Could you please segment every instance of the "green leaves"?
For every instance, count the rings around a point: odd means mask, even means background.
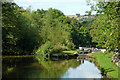
[[[3,9],[2,16],[3,24],[2,22],[3,36],[2,34],[3,41],[2,39],[3,47],[3,54],[11,54],[15,55],[20,54],[31,54],[36,52],[37,53],[43,54],[50,53],[49,51],[53,52],[60,51],[64,49],[74,49],[74,48],[76,44],[76,48],[78,48],[80,44],[82,46],[90,45],[91,38],[89,34],[89,31],[83,27],[81,22],[75,19],[66,17],[62,12],[56,9],[49,8],[51,9],[47,10],[43,10],[37,9],[37,11],[32,11],[29,9],[24,10],[24,9],[20,7],[16,4],[12,2],[6,3],[6,2],[2,4]],[[61,50],[58,50],[59,49]]]
[[[17,52],[18,49],[14,49],[14,47],[17,47],[18,41],[19,41],[21,37],[20,34],[21,31],[20,30],[19,31],[20,27],[18,24],[21,22],[17,19],[20,18],[20,14],[17,14],[17,11],[19,7],[14,3],[6,3],[6,2],[2,4],[2,10],[3,8],[2,15],[2,23],[3,27],[2,25],[3,30],[2,28],[3,32],[2,30],[3,34],[2,37],[3,51],[3,55],[4,53],[7,54],[11,54],[13,52],[19,53],[19,51]]]
[[[111,2],[105,3],[105,5],[100,6],[104,8],[101,8],[102,11],[103,9],[104,14],[99,14],[98,18],[95,20],[94,21],[91,27],[93,29],[90,31],[93,39],[93,42],[97,42],[99,46],[106,47],[108,51],[116,51],[114,50],[118,49],[119,46],[117,45],[120,45],[119,42],[120,38],[119,40],[120,36],[119,34],[120,32],[119,25],[120,21],[118,20],[120,20],[119,13],[120,15],[120,10],[118,10],[118,7],[120,7],[120,1],[118,2]],[[100,5],[100,3],[97,4]]]

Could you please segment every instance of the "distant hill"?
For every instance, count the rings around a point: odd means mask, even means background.
[[[65,17],[74,18],[82,22],[83,21],[90,21],[96,18],[95,17],[94,15],[89,16],[85,15],[82,15],[79,17],[75,15],[68,15]]]

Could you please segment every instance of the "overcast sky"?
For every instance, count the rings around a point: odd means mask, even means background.
[[[86,14],[85,13],[85,11],[90,10],[90,6],[87,6],[87,4],[86,0],[14,0],[15,4],[16,2],[17,4],[25,9],[29,7],[27,6],[32,6],[31,10],[32,9],[33,10],[42,9],[46,10],[50,8],[53,8],[61,10],[65,15],[76,15],[74,14],[78,13],[82,15]]]

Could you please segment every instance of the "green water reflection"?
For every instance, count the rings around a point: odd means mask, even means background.
[[[48,58],[44,58],[39,56],[33,56],[31,57],[9,57],[3,58],[2,73],[3,74],[2,77],[5,78],[73,78],[75,77],[71,75],[77,74],[76,75],[75,79],[76,78],[82,78],[80,77],[84,78],[84,76],[79,76],[81,75],[83,71],[79,70],[82,69],[84,66],[84,68],[88,68],[88,70],[90,66],[91,66],[94,72],[95,73],[93,74],[98,74],[99,79],[101,76],[100,72],[95,65],[91,62],[87,60],[82,60],[78,59],[80,60],[75,59],[65,60],[60,60],[54,61]],[[87,71],[84,71],[85,74],[87,74]],[[92,72],[88,74],[92,74],[93,72],[91,71]]]

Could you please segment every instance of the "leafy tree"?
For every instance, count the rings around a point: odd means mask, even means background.
[[[40,34],[42,38],[42,41],[43,45],[46,45],[47,42],[51,42],[50,43],[53,48],[56,47],[57,47],[57,45],[61,46],[62,48],[62,44],[66,42],[65,41],[69,39],[69,32],[68,27],[63,24],[64,23],[59,22],[59,17],[64,16],[63,13],[57,10],[53,9],[50,8],[45,14],[45,16],[43,18],[43,25],[41,29]],[[41,49],[40,47],[38,50]],[[53,52],[52,49],[51,52]],[[48,49],[47,47],[46,50]],[[38,51],[37,52],[38,54]]]
[[[71,38],[73,42],[76,46],[77,49],[79,46],[88,46],[89,45],[90,47],[91,43],[91,38],[88,30],[86,30],[90,27],[86,27],[82,25],[84,24],[75,19],[72,19],[70,23],[71,25],[71,29],[70,27],[71,31]]]
[[[38,15],[33,12],[32,13],[28,10],[25,10],[18,6],[14,3],[10,2],[9,3],[5,2],[2,5],[3,9],[2,16],[2,27],[3,33],[2,38],[3,50],[3,54],[31,54],[36,47],[40,44],[41,40],[39,28],[39,24],[41,24],[40,21],[41,20],[39,16],[38,18]]]
[[[103,14],[99,14],[97,19],[93,22],[93,24],[91,28],[94,28],[91,30],[91,34],[93,38],[93,41],[98,43],[100,45],[98,46],[106,47],[108,51],[115,51],[117,48],[120,54],[120,48],[119,50],[120,46],[119,48],[120,42],[119,43],[120,39],[120,34],[119,30],[120,31],[119,27],[120,27],[119,25],[120,21],[120,14],[119,16],[120,12],[120,8],[119,10],[120,5],[120,1],[117,2],[99,2],[97,5],[99,9],[98,10],[99,13],[103,12],[101,13]]]
[[[2,10],[3,8],[2,15],[2,39],[3,51],[2,49],[3,54],[12,54],[14,52],[15,54],[19,54],[20,48],[19,50],[17,43],[18,45],[19,40],[23,37],[19,34],[21,34],[20,28],[21,29],[19,18],[20,18],[21,14],[21,13],[17,10],[22,9],[16,5],[17,4],[11,2],[9,3],[4,2],[2,5]]]
[[[75,44],[77,49],[79,45],[79,44],[83,46],[89,45],[90,43],[89,44],[88,31],[84,28],[86,27],[82,27],[82,22],[81,24],[78,20],[66,17],[62,12],[56,9],[54,9],[50,8],[49,10],[37,9],[37,11],[32,11],[29,9],[27,9],[25,10],[14,3],[12,2],[3,2],[2,6],[3,8],[2,16],[3,24],[2,22],[3,33],[2,38],[3,38],[2,42],[3,46],[3,51],[2,49],[3,54],[8,54],[12,55],[21,54],[31,54],[36,53],[41,54],[45,54],[49,53],[50,54],[55,52],[59,52],[62,50],[70,49],[74,49]]]

